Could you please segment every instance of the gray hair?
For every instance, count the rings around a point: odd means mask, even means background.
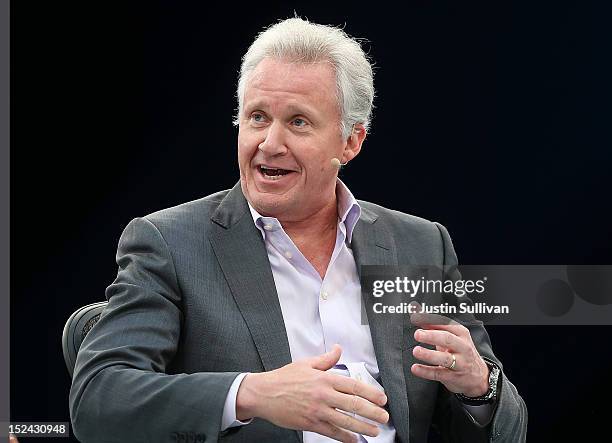
[[[301,63],[329,62],[334,68],[336,76],[338,107],[339,105],[342,136],[346,138],[352,133],[354,125],[360,123],[367,129],[369,128],[373,106],[374,92],[372,66],[358,40],[350,37],[340,28],[312,23],[297,17],[284,20],[271,26],[260,33],[243,56],[237,89],[238,109],[234,124],[238,126],[243,108],[243,102],[246,84],[251,73],[263,59],[267,57]]]

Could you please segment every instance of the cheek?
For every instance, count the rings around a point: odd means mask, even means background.
[[[244,139],[238,139],[238,159],[241,164],[250,162],[251,159],[254,155],[256,151],[256,147],[257,145]]]

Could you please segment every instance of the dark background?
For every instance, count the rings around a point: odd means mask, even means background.
[[[211,6],[203,2],[92,3],[70,2],[12,3],[11,298],[11,404],[13,421],[69,421],[68,396],[70,381],[63,361],[60,339],[64,322],[76,307],[104,299],[104,291],[116,275],[114,256],[121,231],[131,219],[230,187],[237,181],[236,130],[231,124],[239,60],[258,31],[277,20],[297,13],[319,23],[343,25],[349,34],[369,39],[369,52],[376,63],[377,104],[372,128],[360,156],[341,175],[357,197],[440,222],[449,228],[461,261],[470,264],[612,264],[610,95],[610,10],[584,2],[411,2],[406,5],[313,3],[257,2]],[[529,441],[568,441],[578,434],[584,441],[609,439],[612,358],[609,345],[610,327],[489,327],[495,350],[529,407]]]

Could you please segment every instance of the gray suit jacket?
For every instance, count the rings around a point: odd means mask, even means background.
[[[159,442],[176,441],[237,442],[300,442],[302,433],[281,428],[258,418],[248,425],[219,432],[225,397],[235,377],[241,372],[271,371],[291,362],[290,350],[273,277],[261,235],[253,222],[239,184],[232,189],[132,220],[122,234],[117,250],[118,276],[105,292],[109,303],[79,350],[69,400],[74,435],[83,442]],[[383,387],[387,390],[389,410],[399,442],[425,442],[431,427],[438,427],[445,440],[458,442],[499,441],[524,441],[528,412],[514,386],[502,375],[500,398],[492,422],[484,428],[475,423],[455,397],[440,384],[415,377],[411,373],[414,328],[404,316],[371,315],[369,322]],[[449,234],[441,225],[362,201],[362,214],[353,233],[352,246],[357,265],[431,264],[440,266],[457,263]],[[471,328],[471,334],[481,354],[497,362],[486,331],[481,326]]]

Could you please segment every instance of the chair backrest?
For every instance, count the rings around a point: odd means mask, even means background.
[[[77,354],[82,342],[87,334],[98,321],[102,311],[108,302],[104,301],[87,305],[78,309],[70,316],[65,325],[62,336],[62,348],[65,361],[69,374],[72,377],[76,361]]]

